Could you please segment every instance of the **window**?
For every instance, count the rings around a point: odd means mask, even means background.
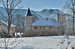
[[[1,23],[0,25],[1,27]]]
[[[53,27],[48,27],[51,28]]]
[[[27,20],[27,19],[26,18],[26,20]]]
[[[41,30],[41,27],[40,28]]]
[[[45,29],[45,27],[42,28]]]
[[[37,29],[37,27],[34,27],[34,29]]]
[[[56,28],[59,29],[59,27]]]

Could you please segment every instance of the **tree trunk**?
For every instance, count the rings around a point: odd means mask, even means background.
[[[21,35],[21,25],[20,27],[20,37]]]
[[[74,11],[73,13],[73,34],[74,32]]]
[[[74,32],[74,3],[73,5],[73,34]]]
[[[9,36],[11,26],[11,22],[12,21],[8,20],[8,38]]]
[[[16,26],[16,36],[18,31],[18,26]]]
[[[9,49],[8,48],[6,44],[6,38],[4,38],[5,45],[5,49]]]

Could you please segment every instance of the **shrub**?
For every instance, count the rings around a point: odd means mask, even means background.
[[[2,31],[0,31],[0,36],[3,37],[7,37],[8,36],[8,32],[7,34],[4,30]]]

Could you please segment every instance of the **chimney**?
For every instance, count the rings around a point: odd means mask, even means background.
[[[46,16],[46,21],[48,21],[48,18]]]

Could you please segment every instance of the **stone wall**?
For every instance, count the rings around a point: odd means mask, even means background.
[[[25,16],[25,31],[31,30],[32,18],[32,16]]]
[[[24,33],[25,38],[26,37],[35,36],[46,36],[51,35],[55,35],[59,34],[59,29],[55,28],[51,28],[53,29],[40,29],[34,30],[30,30]]]
[[[65,33],[66,27],[66,15],[64,14],[57,14],[57,21],[61,24],[60,29],[60,34],[61,34]]]
[[[66,22],[66,18],[64,14],[57,14],[57,21],[62,24]]]

